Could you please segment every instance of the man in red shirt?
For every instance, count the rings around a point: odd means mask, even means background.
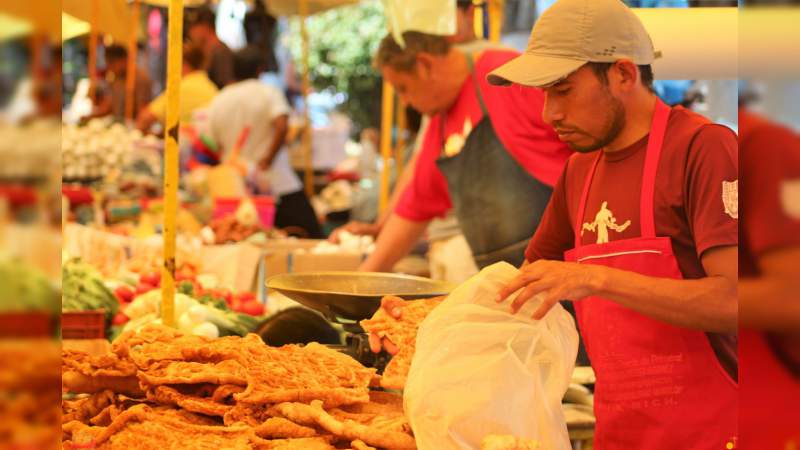
[[[390,34],[382,41],[375,60],[384,77],[394,86],[401,99],[422,113],[432,117],[424,137],[413,180],[405,190],[394,211],[381,230],[374,252],[360,268],[369,271],[387,271],[414,246],[432,218],[443,217],[452,207],[478,265],[482,267],[498,261],[507,261],[517,265],[522,263],[528,238],[535,229],[549,199],[552,188],[571,152],[542,120],[543,94],[535,89],[523,88],[507,89],[490,86],[485,79],[489,72],[518,55],[515,51],[489,50],[471,55],[453,47],[447,37],[407,31],[403,36],[405,47],[401,47]]]
[[[596,430],[595,447],[599,450],[722,449],[735,447],[737,430],[736,340],[737,304],[738,149],[735,133],[688,110],[666,106],[653,94],[651,65],[657,54],[639,18],[619,0],[559,0],[535,23],[526,53],[491,73],[491,83],[540,87],[545,93],[544,120],[577,152],[569,161],[554,190],[552,198],[526,253],[527,262],[520,275],[498,294],[498,302],[521,290],[510,306],[514,312],[531,299],[542,303],[533,317],[540,318],[559,300],[574,301],[583,341],[596,374],[595,397]]]
[[[740,448],[744,450],[782,450],[800,447],[800,421],[797,406],[800,402],[800,301],[796,300],[800,286],[800,171],[800,136],[741,107],[739,113],[740,148],[743,165],[746,169],[741,204],[745,213],[739,231],[742,243],[739,255],[739,302],[740,318],[739,349],[741,358],[740,423]]]

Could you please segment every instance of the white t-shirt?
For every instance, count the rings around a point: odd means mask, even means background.
[[[250,79],[225,86],[210,104],[208,109],[210,133],[212,138],[222,147],[224,158],[232,148],[245,126],[250,125],[250,134],[241,150],[240,157],[248,166],[255,167],[267,151],[274,137],[274,130],[271,124],[275,118],[290,113],[289,106],[282,92],[255,79]],[[274,160],[269,173],[270,183],[273,195],[278,196],[302,190],[302,184],[290,165],[288,153],[285,147],[280,149]]]

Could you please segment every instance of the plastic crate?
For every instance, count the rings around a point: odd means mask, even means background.
[[[53,322],[52,318],[49,314],[40,312],[10,312],[6,313],[0,313],[0,338],[24,338],[47,337],[53,335]]]
[[[105,310],[95,310],[93,311],[69,312],[63,312],[61,321],[62,333],[62,339],[100,339],[105,338]]]

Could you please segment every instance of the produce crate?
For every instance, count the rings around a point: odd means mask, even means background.
[[[105,338],[105,310],[101,310],[72,312],[63,312],[61,323],[62,329],[62,339],[101,339]]]
[[[6,313],[0,313],[0,338],[30,338],[51,336],[53,331],[53,322],[50,314],[39,312],[8,312]]]

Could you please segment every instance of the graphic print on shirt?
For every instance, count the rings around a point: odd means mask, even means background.
[[[593,222],[586,222],[582,224],[581,236],[583,236],[585,231],[590,231],[597,234],[596,244],[604,244],[609,242],[609,229],[621,233],[627,229],[630,225],[632,221],[628,220],[622,224],[618,224],[617,220],[614,216],[612,211],[608,209],[608,201],[603,201],[600,209],[596,215]]]
[[[731,182],[727,181],[722,181],[722,197],[725,213],[734,219],[738,219],[738,179]]]
[[[448,137],[445,143],[445,157],[451,157],[460,153],[466,141],[466,139],[471,133],[473,128],[472,123],[469,117],[467,117],[464,122],[462,132],[453,134]]]
[[[781,184],[781,190],[780,194],[782,207],[784,214],[790,218],[796,220],[800,220],[800,179],[792,179],[790,180],[784,180]]]

